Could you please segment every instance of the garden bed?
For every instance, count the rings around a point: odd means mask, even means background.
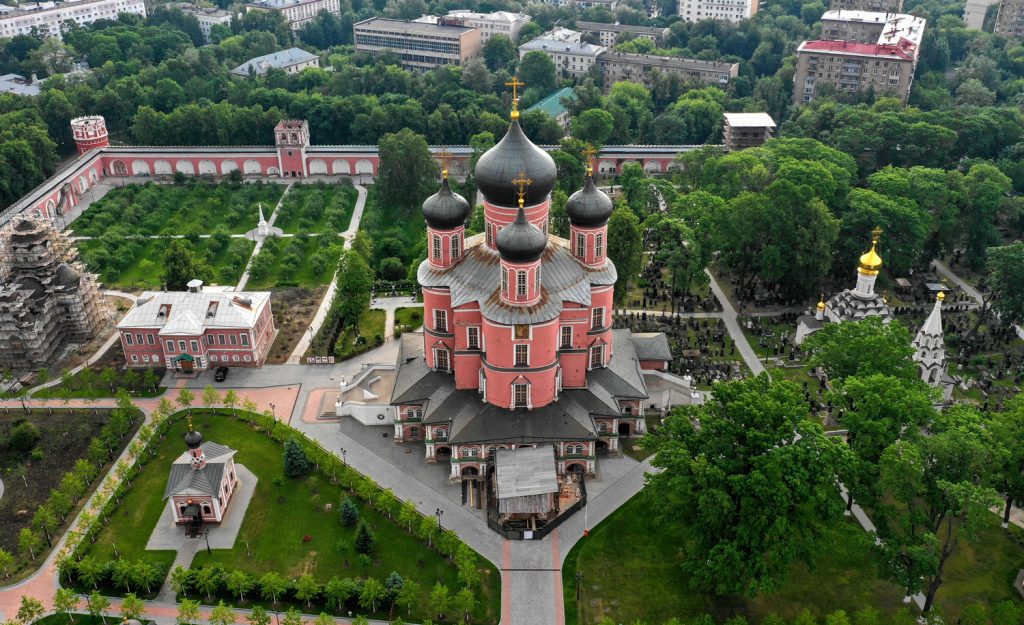
[[[271,300],[275,323],[278,333],[267,359],[267,364],[285,364],[302,336],[306,333],[327,290],[327,286],[320,286],[314,289],[302,287],[295,287],[272,289]]]

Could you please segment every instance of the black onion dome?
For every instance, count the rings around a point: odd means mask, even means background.
[[[571,195],[565,206],[566,214],[573,225],[588,227],[600,226],[607,223],[613,211],[613,203],[609,196],[595,186],[592,175],[588,175],[584,187]]]
[[[442,230],[449,230],[465,224],[472,210],[468,201],[462,196],[452,191],[447,178],[444,178],[439,191],[425,200],[422,205],[423,214],[426,221],[431,228]]]
[[[501,229],[498,233],[496,239],[496,246],[502,258],[508,262],[523,263],[533,262],[540,258],[546,246],[547,240],[543,232],[534,225],[527,221],[524,210],[520,207],[515,221],[510,225]]]
[[[513,121],[507,133],[500,142],[482,155],[477,163],[474,175],[477,186],[489,202],[502,206],[513,207],[518,206],[518,195],[516,187],[511,181],[521,173],[531,180],[524,197],[525,205],[534,205],[543,201],[555,186],[557,172],[555,164],[551,156],[531,142],[524,134],[518,121]]]
[[[203,438],[199,431],[191,430],[184,435],[184,440],[189,449],[195,449],[201,446],[203,442]]]

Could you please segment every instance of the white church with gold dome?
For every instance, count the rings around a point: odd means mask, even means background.
[[[794,342],[799,345],[811,334],[823,328],[825,324],[847,321],[857,321],[870,317],[881,317],[884,323],[888,323],[892,318],[892,313],[883,296],[875,292],[875,283],[883,262],[877,250],[879,238],[882,232],[880,228],[875,228],[872,232],[872,244],[870,250],[861,255],[857,272],[857,282],[854,289],[845,289],[831,297],[827,302],[823,300],[818,302],[813,313],[809,313],[799,318]]]

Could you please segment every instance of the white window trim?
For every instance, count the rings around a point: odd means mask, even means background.
[[[519,343],[514,345],[513,355],[514,357],[513,366],[524,366],[529,367],[530,357],[530,345],[527,343]],[[519,361],[518,355],[520,348],[525,348],[525,363],[521,365]]]

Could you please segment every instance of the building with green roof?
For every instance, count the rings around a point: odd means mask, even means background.
[[[569,99],[574,97],[574,90],[569,87],[565,87],[551,94],[542,100],[527,109],[527,112],[538,110],[546,113],[555,119],[563,128],[567,128],[569,123],[569,113],[566,107],[562,102],[563,99]]]

